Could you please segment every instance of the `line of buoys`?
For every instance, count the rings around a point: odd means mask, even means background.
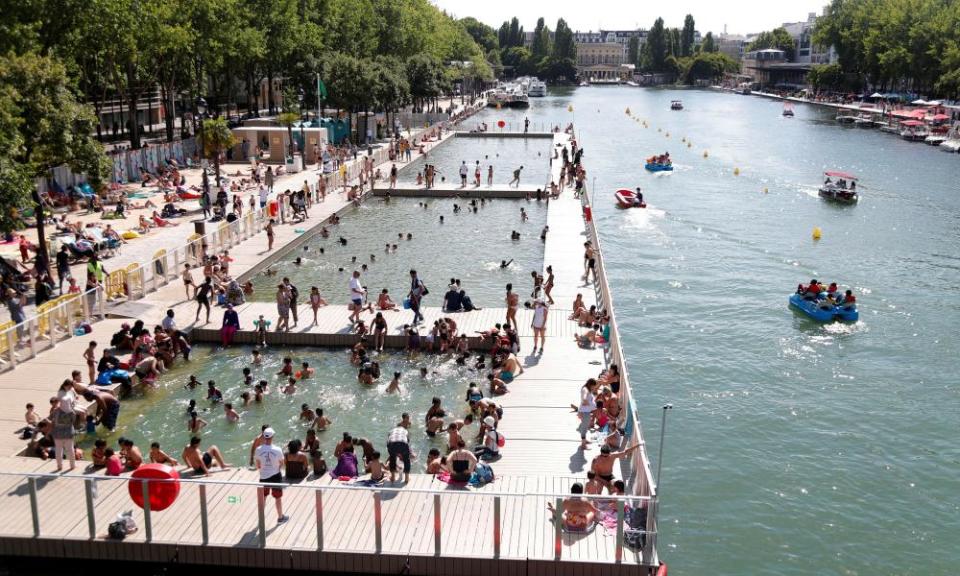
[[[812,232],[812,236],[813,240],[820,240],[822,236],[822,231],[820,227],[814,227]]]

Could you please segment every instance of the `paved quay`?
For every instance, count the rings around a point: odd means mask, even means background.
[[[284,503],[290,522],[274,527],[272,505],[267,504],[265,528],[259,527],[254,471],[237,467],[213,474],[208,485],[183,482],[179,499],[168,510],[151,512],[149,534],[145,512],[131,505],[124,481],[96,479],[91,497],[80,480],[92,478],[90,470],[78,470],[57,479],[36,480],[39,538],[32,538],[31,488],[21,476],[0,475],[2,506],[12,517],[0,530],[0,554],[41,554],[68,557],[106,557],[130,560],[170,561],[227,566],[252,566],[351,572],[438,574],[636,574],[638,563],[655,563],[655,555],[619,547],[614,521],[583,535],[559,532],[546,506],[584,477],[597,446],[581,451],[576,415],[569,410],[586,378],[596,377],[612,358],[610,347],[582,349],[574,341],[577,325],[567,318],[573,298],[580,292],[587,306],[598,302],[603,286],[583,281],[583,244],[590,236],[584,221],[581,201],[568,189],[549,203],[544,269],[551,264],[556,278],[544,354],[531,355],[530,312],[522,309],[518,315],[524,371],[498,401],[506,412],[499,429],[508,440],[500,459],[492,464],[498,480],[479,489],[459,489],[425,474],[414,474],[409,485],[397,490],[389,484],[374,490],[341,484],[328,478],[312,478],[288,488]],[[71,339],[0,376],[0,389],[15,391],[19,400],[29,397],[40,407],[70,369],[81,366],[80,354],[90,339],[104,339],[122,320],[112,319],[96,323],[92,334]],[[312,207],[308,223],[277,226],[275,250],[268,252],[262,231],[230,248],[232,275],[254,274],[336,212],[348,219],[353,208],[341,192]],[[148,326],[160,321],[166,309],[173,306],[182,325],[202,341],[217,337],[210,325],[192,323],[196,304],[185,299],[181,282],[176,279],[128,305]],[[269,335],[279,341],[348,345],[357,339],[350,333],[345,305],[321,308],[317,326],[309,326],[310,307],[300,306],[301,326],[289,333]],[[132,508],[141,530],[122,544],[105,540],[106,527],[119,511]],[[503,308],[487,308],[481,311],[451,315],[467,333],[488,329],[505,317]],[[243,331],[237,339],[251,338],[252,320],[260,314],[275,318],[275,304],[253,301],[238,307]],[[12,474],[51,472],[53,464],[34,459],[1,457],[2,469]],[[17,403],[0,411],[0,425],[9,432],[23,418]],[[637,458],[625,459],[615,475],[648,486],[649,478],[635,479]],[[410,319],[410,311],[387,314],[391,334]],[[2,454],[13,454],[17,443],[3,440]],[[437,308],[426,308],[427,322],[444,314]],[[566,135],[552,135],[556,144],[568,144]],[[219,326],[221,312],[211,314],[211,326]],[[557,179],[559,166],[552,166],[552,178]]]

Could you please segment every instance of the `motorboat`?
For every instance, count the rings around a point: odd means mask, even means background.
[[[682,101],[678,100],[673,100],[672,99],[670,108],[675,111],[679,110],[683,110],[683,106]]]
[[[863,112],[858,115],[854,121],[855,125],[860,128],[874,128],[878,126],[878,124],[875,116],[868,112]]]
[[[824,199],[840,203],[852,204],[858,202],[858,193],[856,187],[856,183],[858,179],[855,175],[839,171],[828,171],[824,173],[825,179],[824,183],[819,189],[819,195]]]
[[[960,152],[960,122],[956,122],[946,135],[946,140],[940,144],[940,148],[947,152],[954,153]]]
[[[590,82],[588,80],[584,80],[579,83],[580,88],[581,87],[585,87],[590,86]]]
[[[637,202],[637,196],[636,192],[626,189],[618,189],[614,195],[619,207],[624,209],[633,208],[646,208],[646,203],[643,201]]]
[[[639,87],[639,85],[638,83],[631,80],[630,80],[625,83],[628,86],[635,87]]]
[[[924,143],[931,146],[938,146],[942,144],[947,141],[947,137],[945,134],[937,133],[933,133],[928,136],[924,139]]]
[[[849,110],[844,109],[840,109],[836,116],[836,121],[842,124],[854,124],[858,118],[858,116]]]
[[[787,117],[794,117],[794,113],[793,108],[791,103],[785,102],[783,106],[782,116]]]
[[[547,88],[546,83],[537,79],[532,79],[529,85],[527,93],[528,97],[545,97],[547,94]]]
[[[924,141],[931,133],[924,122],[920,120],[905,120],[900,122],[900,128],[899,135],[904,139],[908,141]]]
[[[825,293],[820,293],[817,298],[805,297],[801,294],[795,293],[789,296],[789,305],[816,321],[820,322],[843,321],[856,322],[859,317],[858,309],[855,303],[845,304],[837,304],[830,300]]]

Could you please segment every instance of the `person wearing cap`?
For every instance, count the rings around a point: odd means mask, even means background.
[[[411,460],[413,456],[410,449],[408,428],[410,424],[409,420],[402,420],[389,433],[387,439],[388,461],[388,466],[390,473],[390,482],[394,482],[397,471],[397,458],[401,459],[404,467],[403,476],[403,483],[409,482],[409,477],[411,470]]]
[[[496,420],[491,416],[486,416],[483,420],[483,444],[475,447],[474,452],[478,459],[494,459],[499,457],[499,443],[502,435],[496,429]]]
[[[284,461],[284,455],[282,450],[273,444],[275,432],[271,427],[267,427],[261,432],[262,442],[255,450],[255,458],[256,466],[260,473],[260,481],[265,484],[280,484],[283,480],[281,468]],[[282,513],[282,488],[274,486],[269,488],[265,487],[258,489],[258,498],[261,506],[266,496],[268,489],[274,498],[277,512],[277,524],[285,522],[290,518]]]

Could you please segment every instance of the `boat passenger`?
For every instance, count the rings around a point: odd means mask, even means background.
[[[835,298],[838,291],[838,287],[836,282],[832,282],[829,286],[827,290],[827,293],[828,297],[833,297]]]
[[[812,300],[816,299],[822,290],[821,286],[816,279],[812,279],[809,285],[805,289],[803,293],[804,299],[808,300]]]
[[[637,206],[641,206],[643,203],[643,195],[639,186],[635,190],[634,205]]]
[[[843,296],[838,300],[837,304],[848,310],[855,308],[856,298],[853,294],[851,290],[846,290]]]

